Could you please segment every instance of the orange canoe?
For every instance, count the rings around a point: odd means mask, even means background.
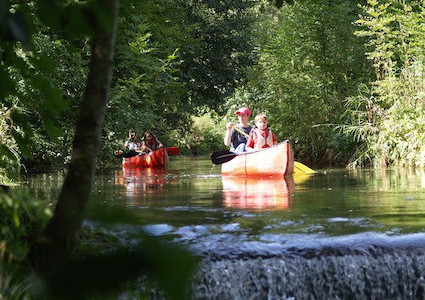
[[[124,168],[162,168],[168,165],[169,159],[167,152],[164,147],[147,154],[145,153],[128,158],[123,158],[122,164]]]
[[[263,177],[267,176],[280,177],[291,176],[294,172],[294,154],[291,145],[288,140],[274,146],[253,152],[246,152],[238,155],[229,161],[222,164],[221,172],[225,175],[244,176],[259,176]]]

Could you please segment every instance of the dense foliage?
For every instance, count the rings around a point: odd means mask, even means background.
[[[360,27],[357,36],[368,36],[368,48],[367,57],[373,64],[373,68],[376,78],[370,85],[348,101],[345,114],[349,117],[347,124],[343,129],[348,133],[354,135],[360,145],[351,162],[352,166],[363,165],[370,163],[377,167],[388,166],[425,166],[425,133],[423,126],[425,119],[424,109],[425,101],[424,94],[425,36],[424,18],[425,8],[422,1],[387,1],[383,2],[370,0],[362,7],[363,11],[361,18],[357,22]]]
[[[424,93],[425,35],[423,1],[413,0],[316,1],[306,0],[231,0],[227,1],[207,0],[122,0],[115,51],[113,79],[102,136],[102,147],[97,166],[118,163],[111,154],[113,150],[122,147],[129,128],[134,128],[140,132],[151,129],[165,145],[180,146],[183,154],[206,154],[221,148],[225,122],[234,119],[234,111],[243,104],[249,106],[254,113],[265,112],[269,115],[271,128],[279,140],[288,139],[293,142],[297,159],[312,165],[387,166],[425,166]],[[41,171],[45,167],[62,168],[69,163],[76,125],[85,92],[91,52],[91,37],[98,28],[108,27],[109,12],[95,1],[0,1],[0,183],[3,189],[0,193],[2,240],[0,244],[0,260],[9,262],[22,259],[25,255],[29,240],[39,233],[50,214],[42,204],[18,192],[6,193],[7,186],[22,180],[22,171]],[[0,281],[1,296],[7,295],[11,288],[5,281]],[[126,261],[126,252],[113,256],[114,262]],[[140,254],[131,253],[134,260],[144,261]],[[5,269],[0,268],[0,280],[5,277]],[[159,265],[162,258],[155,256]]]
[[[313,165],[345,162],[351,154],[352,143],[335,130],[335,125],[340,123],[345,109],[344,104],[346,97],[356,95],[359,84],[367,82],[371,76],[364,56],[365,50],[362,39],[356,38],[353,33],[356,28],[353,24],[359,11],[355,2],[347,1],[328,1],[324,3],[309,1],[304,1],[291,5],[284,5],[280,11],[270,10],[257,33],[259,40],[259,57],[258,64],[252,68],[251,79],[249,87],[254,97],[252,106],[257,113],[263,111],[269,114],[271,126],[279,140],[288,139],[294,143],[297,156]]]
[[[113,150],[122,147],[129,128],[154,131],[164,144],[182,147],[182,153],[205,154],[222,147],[222,133],[225,122],[234,118],[233,111],[242,104],[250,105],[254,113],[265,112],[269,114],[272,127],[279,140],[288,139],[293,142],[298,159],[310,164],[393,165],[424,165],[422,144],[423,52],[424,47],[423,6],[419,1],[330,1],[323,3],[312,1],[206,1],[156,0],[142,1],[122,0],[113,82],[102,139],[102,151],[98,161],[99,165],[114,164]],[[42,170],[42,165],[58,168],[69,162],[71,144],[88,69],[89,48],[88,35],[77,22],[80,18],[78,9],[68,9],[61,14],[68,14],[65,32],[58,29],[58,19],[50,20],[48,7],[42,0],[37,6],[30,2],[7,5],[3,0],[1,59],[0,65],[2,106],[0,123],[2,168],[0,174],[3,182],[19,179],[20,171]],[[28,26],[27,18],[35,21]],[[27,30],[33,38],[26,38]]]

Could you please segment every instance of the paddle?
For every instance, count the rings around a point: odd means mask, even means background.
[[[297,169],[295,170],[300,172],[298,173],[313,174],[317,172],[307,166],[299,162],[295,161],[294,162],[294,168]]]
[[[117,158],[128,158],[136,156],[140,154],[140,152],[133,150],[124,151],[120,150],[116,150],[114,153],[114,156]]]
[[[217,164],[222,164],[231,160],[239,154],[237,154],[228,150],[220,150],[222,151],[217,151],[212,153],[211,155],[211,159],[212,163]]]
[[[140,150],[134,150],[124,151],[118,150],[114,152],[114,156],[117,158],[128,158],[136,156],[144,153],[147,153]],[[177,147],[166,147],[166,150],[168,154],[174,156],[179,154],[180,149]]]

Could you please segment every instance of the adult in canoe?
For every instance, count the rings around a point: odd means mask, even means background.
[[[127,141],[125,142],[124,146],[125,150],[133,150],[135,151],[140,150],[142,145],[142,141],[139,136],[137,132],[132,128],[130,128],[129,132],[129,136]]]
[[[142,141],[139,136],[137,132],[132,128],[129,129],[128,139],[125,141],[124,146],[124,150],[115,150],[114,155],[118,158],[125,157],[129,157],[137,155],[142,151],[141,149],[142,145]]]
[[[246,151],[246,144],[247,140],[246,135],[248,135],[252,128],[249,124],[249,118],[252,112],[248,108],[244,107],[238,109],[235,113],[238,117],[239,123],[235,125],[233,122],[229,122],[226,126],[226,133],[224,138],[224,142],[225,146],[230,146],[230,151],[237,153],[242,153]]]
[[[141,148],[142,151],[147,153],[158,150],[159,148],[163,148],[164,147],[162,143],[149,131],[145,131],[143,136]]]

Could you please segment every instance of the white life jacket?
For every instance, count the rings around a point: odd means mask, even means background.
[[[252,130],[252,131],[255,136],[253,137],[254,139],[254,149],[257,150],[261,149],[266,145],[270,146],[269,147],[273,146],[273,135],[270,129],[269,128],[265,129],[268,130],[268,134],[267,138],[264,138],[261,133],[261,130],[256,127]]]
[[[125,147],[129,150],[139,150],[141,146],[142,145],[138,142],[131,141],[127,141],[125,144]]]

